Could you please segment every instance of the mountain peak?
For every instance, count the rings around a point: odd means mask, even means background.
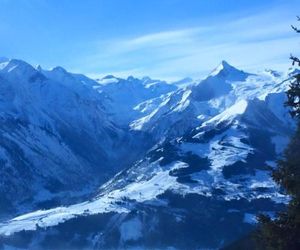
[[[52,72],[67,73],[67,72],[64,68],[60,66],[57,66],[51,69]]]
[[[134,76],[131,75],[127,77],[127,81],[135,81],[140,79],[134,77]]]
[[[240,71],[234,67],[227,62],[228,61],[222,60],[218,66],[214,69],[210,75],[216,75],[223,71],[229,72],[232,71]]]
[[[0,57],[0,63],[8,62],[10,60],[8,58],[4,57]]]
[[[224,67],[234,67],[227,62],[228,61],[222,60],[220,64]]]
[[[144,76],[144,78],[143,76],[141,80],[144,82],[148,82],[153,80],[148,76]]]
[[[40,72],[43,70],[40,64],[36,65],[36,70]]]
[[[228,81],[229,80],[244,80],[249,74],[244,72],[244,71],[238,69],[228,63],[227,61],[223,60],[221,62],[209,75],[210,76],[226,77]]]
[[[102,78],[103,79],[113,79],[117,78],[113,75],[107,75]]]
[[[2,62],[5,63],[5,67],[3,67],[3,70],[10,72],[14,70],[18,70],[17,71],[26,74],[24,73],[31,73],[35,71],[36,71],[31,65],[24,61],[16,59],[10,59]]]
[[[100,79],[96,79],[97,82],[101,84],[104,84],[115,83],[119,82],[120,78],[116,77],[113,75],[108,75],[104,76],[104,77]]]
[[[0,63],[0,72],[4,74],[6,78],[13,82],[26,82],[26,81],[30,82],[34,82],[38,80],[42,80],[41,81],[45,79],[45,76],[38,71],[38,70],[28,63],[22,60],[16,59],[10,59],[10,60]]]

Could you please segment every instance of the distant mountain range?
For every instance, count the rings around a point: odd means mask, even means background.
[[[224,61],[204,79],[198,81],[188,78],[172,83],[145,77],[141,79],[130,77],[123,79],[110,75],[101,79],[93,80],[83,75],[71,73],[60,67],[45,71],[40,66],[35,68],[23,61],[1,58],[0,66],[0,248],[39,249],[212,249],[223,247],[252,230],[256,224],[255,214],[262,212],[272,214],[281,209],[288,199],[270,178],[270,174],[293,132],[295,125],[284,105],[286,99],[285,92],[289,87],[290,80],[295,73],[292,69],[285,73],[268,70],[255,74],[242,71]]]

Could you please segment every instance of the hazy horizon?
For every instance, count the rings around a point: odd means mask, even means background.
[[[265,2],[259,1],[205,1],[189,1],[173,0],[144,2],[115,0],[111,1],[78,1],[74,2],[38,0],[28,1],[21,0],[17,2],[4,0],[0,0],[0,31],[3,38],[0,42],[0,50],[6,57],[22,59],[34,65],[39,64],[45,68],[51,68],[59,65],[73,72],[82,73],[94,78],[111,74],[120,77],[125,77],[132,75],[139,77],[148,76],[165,80],[176,80],[186,77],[201,78],[211,71],[222,59],[239,68],[253,72],[266,68],[271,68],[277,70],[286,70],[290,65],[288,58],[290,53],[297,53],[297,34],[291,30],[290,25],[296,22],[296,11],[293,7],[296,1],[290,1],[274,0]]]

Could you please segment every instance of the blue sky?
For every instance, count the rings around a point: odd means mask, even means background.
[[[290,24],[297,24],[295,16],[300,14],[299,0],[159,0],[21,0],[15,1],[9,0],[0,0],[0,55],[12,58],[19,58],[34,64],[39,64],[46,69],[59,65],[64,67],[70,71],[82,73],[95,77],[111,74],[123,77],[130,75],[141,76],[148,75],[152,77],[171,80],[189,76],[196,78],[202,77],[224,59],[234,66],[251,71],[255,71],[265,68],[284,70],[289,67],[288,57],[291,52],[298,54],[300,47],[300,37],[290,29]]]

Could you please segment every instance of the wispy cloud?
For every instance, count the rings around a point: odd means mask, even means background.
[[[223,22],[221,18],[210,25],[200,25],[183,29],[162,31],[129,38],[106,40],[94,43],[92,46],[92,54],[88,56],[80,62],[86,64],[92,75],[114,73],[123,77],[130,74],[140,76],[147,75],[169,79],[174,79],[186,76],[200,77],[211,70],[217,63],[223,59],[227,60],[233,64],[251,70],[259,69],[262,67],[275,67],[283,69],[288,63],[288,56],[291,51],[299,51],[298,37],[289,29],[289,25],[294,21],[294,15],[281,9],[274,9],[267,12],[252,15],[229,21]],[[83,67],[78,65],[78,69]]]
[[[127,40],[121,42],[121,45],[125,46],[124,47],[124,48],[131,49],[143,48],[151,46],[152,47],[159,47],[169,45],[167,46],[174,44],[191,42],[192,41],[194,36],[195,36],[203,31],[204,31],[204,29],[198,28],[190,28],[192,29],[187,29],[161,32],[152,34],[147,34],[142,36]]]

